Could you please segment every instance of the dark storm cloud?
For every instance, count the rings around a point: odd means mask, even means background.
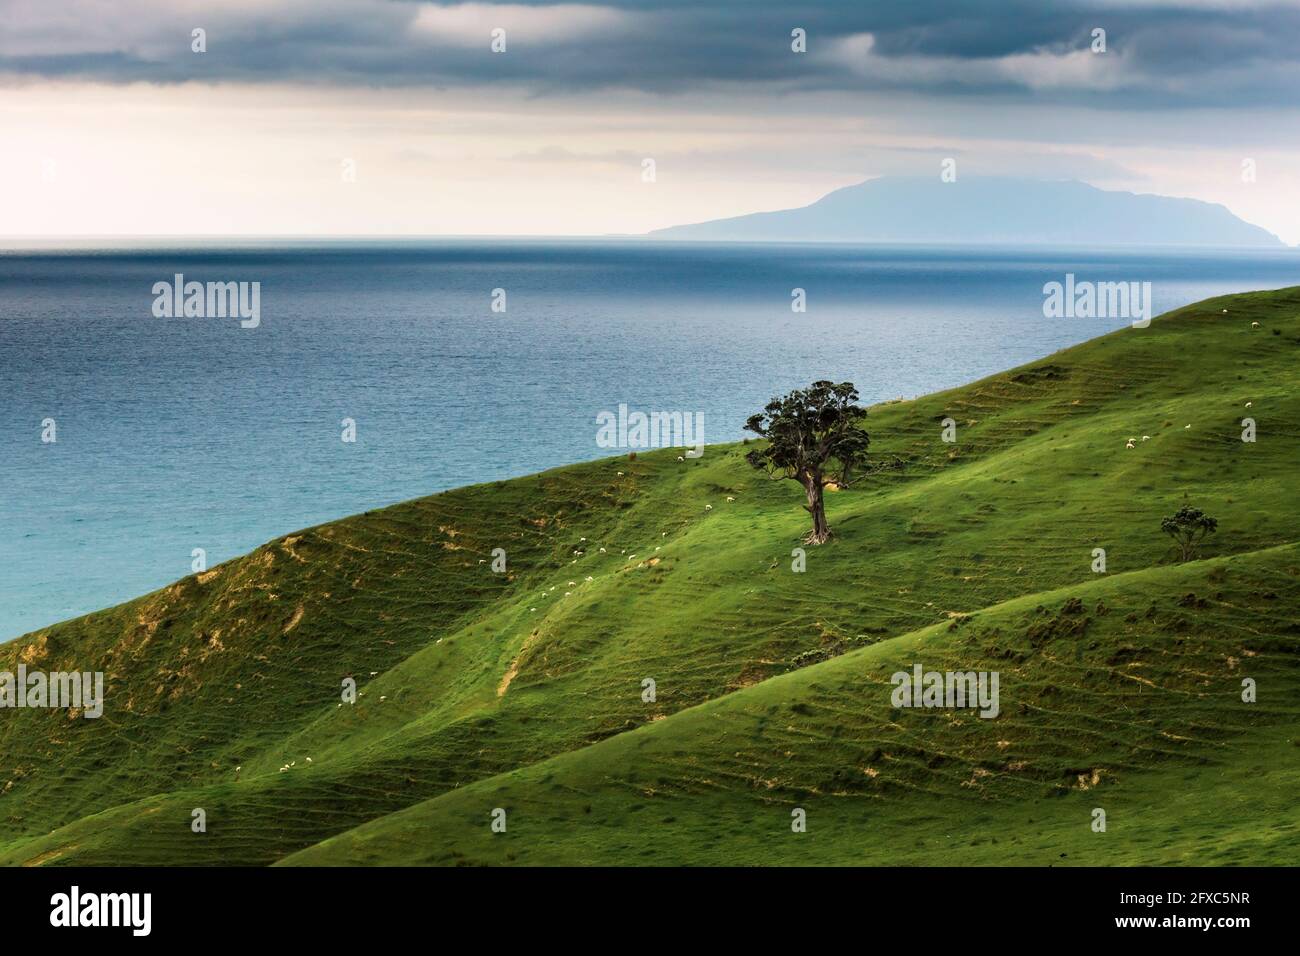
[[[949,96],[982,95],[1116,107],[1264,106],[1293,104],[1300,94],[1300,73],[1294,49],[1300,34],[1300,8],[1258,0],[1049,1],[896,0],[794,5],[763,0],[674,2],[613,0],[583,5],[418,3],[411,0],[239,0],[218,6],[183,0],[120,0],[108,5],[90,0],[0,0],[5,29],[0,35],[0,73],[13,78],[75,78],[114,83],[210,81],[428,88],[510,85],[541,95],[579,90],[630,89],[669,94],[723,89],[907,91]],[[808,31],[808,53],[796,56],[789,48],[794,26]],[[489,52],[489,29],[507,28],[507,53]],[[190,52],[190,30],[207,30],[207,53]],[[1093,28],[1106,29],[1107,53],[1089,51]]]

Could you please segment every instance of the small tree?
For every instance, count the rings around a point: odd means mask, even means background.
[[[746,458],[754,468],[765,471],[774,479],[798,481],[804,488],[807,500],[805,507],[812,517],[812,529],[803,542],[819,546],[832,536],[825,515],[823,489],[832,483],[845,487],[852,483],[851,471],[866,455],[870,437],[859,425],[868,411],[856,403],[859,396],[853,384],[818,381],[806,390],[796,390],[779,399],[773,399],[762,412],[749,418],[744,427],[768,440],[765,446],[749,453]]]
[[[1172,516],[1164,518],[1161,523],[1161,530],[1175,540],[1181,551],[1181,560],[1185,562],[1193,557],[1198,547],[1198,543],[1210,534],[1217,532],[1217,519],[1204,514],[1201,510],[1184,505]]]

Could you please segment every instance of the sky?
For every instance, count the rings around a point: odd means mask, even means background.
[[[670,225],[807,204],[833,189],[885,174],[936,175],[950,157],[958,173],[1081,179],[1103,188],[1191,197],[1219,203],[1295,245],[1300,231],[1300,0],[908,0],[794,3],[763,0],[621,0],[593,3],[432,3],[409,0],[0,0],[0,235],[631,235]]]

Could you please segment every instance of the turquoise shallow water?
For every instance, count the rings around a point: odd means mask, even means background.
[[[1123,320],[1043,318],[1043,284],[1073,272],[1082,280],[1151,282],[1157,313],[1217,293],[1300,284],[1300,259],[1295,252],[1101,252],[659,243],[639,241],[467,241],[240,243],[0,252],[0,640],[135,596],[189,573],[192,548],[203,547],[210,566],[296,528],[459,485],[506,477],[614,453],[597,445],[597,414],[619,408],[703,413],[707,442],[738,439],[744,419],[775,394],[820,378],[855,381],[867,401],[920,394],[972,380],[1128,324]],[[194,280],[261,282],[261,326],[243,330],[233,318],[154,318],[152,286],[179,272]],[[808,312],[790,311],[794,287],[807,290]],[[57,422],[57,443],[41,443],[42,420]],[[492,289],[505,289],[507,312],[491,312]],[[357,442],[340,441],[343,418],[356,421]]]

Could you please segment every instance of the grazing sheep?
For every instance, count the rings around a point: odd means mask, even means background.
[[[624,476],[624,473],[620,471],[618,473],[617,471],[617,476],[621,477]]]
[[[576,582],[572,581],[568,582],[569,587],[576,586]]]
[[[593,581],[595,579],[591,576],[588,576],[584,579],[589,582]]]
[[[705,509],[706,511],[711,510],[712,510],[712,505],[710,505],[706,504]]]
[[[1134,440],[1130,440],[1125,444],[1126,449],[1131,449],[1135,448],[1135,444]]]
[[[684,460],[685,460],[683,456],[678,456],[677,459],[678,462],[684,462]]]
[[[1149,440],[1151,436],[1145,435],[1140,439],[1144,442]]]
[[[1191,424],[1190,423],[1186,425],[1185,424],[1185,429],[1189,429],[1191,428]]]
[[[603,553],[602,554],[606,553],[606,548],[602,547],[599,549],[599,553]]]
[[[726,499],[727,502],[733,502],[736,500],[735,497],[731,496],[727,496]]]
[[[1253,406],[1253,402],[1249,401],[1245,403],[1245,407],[1249,408]]]
[[[1257,329],[1261,327],[1259,322],[1257,321],[1253,321],[1251,325],[1252,329]]]
[[[309,756],[305,758],[307,763],[312,763],[313,759]]]
[[[567,592],[567,590],[564,595],[566,597],[571,596],[571,592]]]

